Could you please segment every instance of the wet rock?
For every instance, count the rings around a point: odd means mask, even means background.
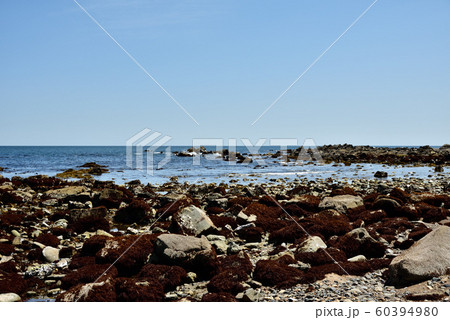
[[[2,293],[4,294],[0,294],[0,302],[17,302],[21,301],[21,297],[15,293]]]
[[[450,273],[450,227],[444,226],[440,226],[438,229],[434,230],[414,244],[414,245],[393,259],[389,268],[389,283],[400,286],[407,285],[415,283]]]
[[[345,195],[338,196],[330,197],[326,197],[319,203],[319,208],[324,210],[327,209],[334,209],[343,214],[347,213],[347,210],[359,207],[364,205],[363,199],[359,196]]]
[[[327,248],[327,246],[320,237],[316,236],[311,236],[313,237],[309,237],[305,240],[299,245],[298,250],[300,252],[315,252],[321,249],[323,249]]]
[[[59,249],[53,247],[47,246],[42,250],[42,254],[44,258],[45,258],[47,262],[52,263],[58,260],[59,260]]]
[[[375,178],[386,178],[388,177],[388,173],[384,171],[377,171],[374,175]]]
[[[195,206],[192,205],[183,209],[178,213],[174,215],[173,220],[173,227],[178,230],[187,235],[192,235],[197,236],[208,232],[217,229],[213,223],[203,210]]]

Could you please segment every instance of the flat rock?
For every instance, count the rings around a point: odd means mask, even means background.
[[[69,186],[64,188],[46,191],[45,194],[46,195],[53,198],[59,199],[63,199],[67,197],[77,195],[88,191],[86,187],[82,186]]]
[[[191,265],[197,261],[203,260],[207,261],[215,257],[213,249],[207,238],[203,236],[200,238],[175,234],[163,234],[158,237],[155,244],[155,253],[161,258],[167,262],[180,266]]]
[[[327,209],[334,209],[341,213],[345,214],[348,209],[359,207],[364,205],[363,199],[359,196],[345,195],[339,195],[332,197],[325,197],[319,204],[319,208],[324,210]]]
[[[450,227],[446,226],[442,226],[434,230],[418,241],[411,247],[392,260],[389,269],[389,282],[393,285],[402,286],[412,284],[450,273]]]

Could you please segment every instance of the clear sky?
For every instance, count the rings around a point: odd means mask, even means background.
[[[123,145],[128,138],[146,127],[173,137],[171,144],[189,145],[192,138],[284,138],[314,138],[317,144],[344,143],[380,145],[439,145],[450,141],[450,0],[379,0],[254,126],[250,124],[373,2],[369,0],[293,0],[289,1],[241,0],[187,0],[77,0],[101,25],[188,110],[201,126],[196,125],[72,0],[1,0],[0,8],[0,145]]]

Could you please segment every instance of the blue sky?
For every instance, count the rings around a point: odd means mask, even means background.
[[[190,145],[192,138],[248,138],[254,141],[261,138],[314,138],[317,144],[344,143],[380,145],[438,145],[450,142],[450,1],[379,0],[355,26],[336,43],[283,98],[252,127],[251,123],[373,2],[364,0],[278,1],[218,1],[212,0],[172,1],[78,0],[82,4],[181,104],[199,121],[199,127],[71,0],[26,1],[22,0],[6,0],[0,2],[0,115],[0,145],[123,145],[129,137],[146,127],[174,137],[170,144]]]

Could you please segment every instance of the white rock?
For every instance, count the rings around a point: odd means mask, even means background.
[[[328,247],[327,246],[320,237],[316,236],[312,236],[307,239],[300,244],[299,249],[298,247],[299,252],[316,252],[320,249],[325,249]]]
[[[48,246],[43,249],[42,254],[47,261],[51,263],[56,261],[59,260],[59,249],[54,248],[50,246]]]
[[[355,256],[351,258],[350,258],[346,261],[353,262],[358,262],[365,261],[367,260],[365,256],[363,255],[358,255],[356,256]]]
[[[21,301],[21,297],[15,293],[2,293],[4,294],[0,294],[0,302],[17,302]]]

